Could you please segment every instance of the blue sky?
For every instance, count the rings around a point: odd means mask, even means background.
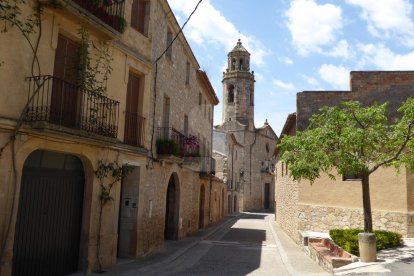
[[[333,0],[329,1],[311,0],[203,0],[199,7],[185,28],[184,32],[202,69],[206,71],[221,102],[222,98],[222,72],[226,69],[227,55],[240,37],[243,44],[251,54],[251,70],[255,70],[255,122],[257,127],[262,126],[266,117],[275,131],[279,135],[288,114],[295,111],[296,92],[316,90],[349,90],[349,71],[368,70],[412,70],[414,66],[414,23],[413,10],[414,0]],[[199,0],[168,0],[178,20],[182,25]],[[221,123],[221,104],[215,108],[214,124]]]

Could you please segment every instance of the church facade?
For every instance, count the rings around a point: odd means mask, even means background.
[[[277,136],[266,120],[263,126],[256,128],[254,124],[254,109],[255,85],[254,71],[250,71],[250,54],[239,40],[236,45],[228,55],[228,66],[222,80],[223,88],[223,99],[222,120],[221,124],[215,127],[213,135],[213,156],[216,160],[216,175],[224,180],[228,187],[227,198],[227,208],[229,213],[267,209],[273,209],[275,189],[274,170],[275,161],[272,156],[277,140]]]

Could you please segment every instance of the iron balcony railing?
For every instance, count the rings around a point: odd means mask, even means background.
[[[200,168],[200,173],[205,174],[210,174],[215,175],[216,163],[214,158],[210,157],[200,157],[199,156],[201,165]]]
[[[156,145],[158,154],[162,154],[173,155],[178,157],[182,157],[183,145],[185,136],[177,130],[171,127],[159,127],[158,130]]]
[[[134,113],[129,112],[125,112],[125,124],[124,139],[124,143],[133,146],[144,147],[145,129],[145,118],[138,115]]]
[[[31,122],[43,121],[53,124],[75,129],[78,129],[104,136],[117,138],[119,111],[119,102],[113,100],[104,96],[91,91],[87,91],[82,89],[78,86],[56,77],[48,75],[29,77],[25,79],[29,82],[28,105],[25,120]]]
[[[125,7],[125,0],[68,0],[75,3],[82,8],[86,10],[95,16],[103,22],[111,27],[116,30],[122,33],[125,27],[124,11]]]

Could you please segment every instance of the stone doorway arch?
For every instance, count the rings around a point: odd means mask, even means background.
[[[200,191],[199,204],[199,228],[203,228],[205,225],[204,218],[205,220],[205,189],[204,185],[201,185]]]
[[[82,162],[77,156],[41,150],[35,150],[26,159],[23,167],[18,211],[16,223],[13,253],[13,275],[62,275],[71,274],[78,271],[82,221],[85,180],[84,168]]]
[[[179,188],[178,177],[174,172],[170,178],[168,184],[166,198],[165,224],[164,233],[164,238],[168,240],[174,240],[178,239],[179,209]]]

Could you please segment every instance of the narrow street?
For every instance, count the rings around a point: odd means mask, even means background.
[[[193,242],[180,241],[176,242],[167,242],[165,251],[148,258],[149,260],[125,262],[118,265],[106,273],[106,275],[121,275],[125,276],[140,275],[279,275],[329,275],[314,263],[286,236],[275,228],[273,214],[259,213],[245,213],[235,217],[229,217],[223,222],[212,228],[201,237],[196,238]]]

